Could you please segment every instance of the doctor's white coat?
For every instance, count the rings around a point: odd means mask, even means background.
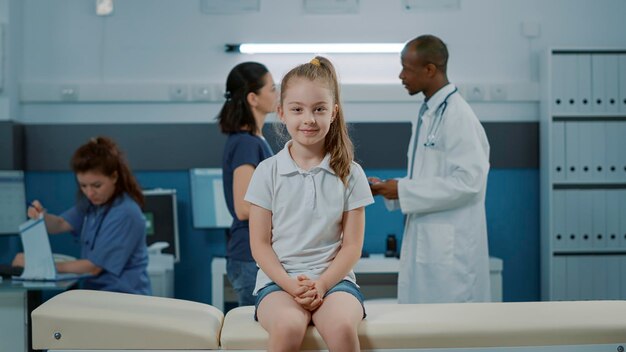
[[[408,152],[409,168],[413,167],[413,179],[400,179],[398,183],[398,200],[385,202],[389,209],[398,208],[407,216],[402,243],[398,284],[398,303],[484,302],[490,300],[489,263],[485,208],[485,196],[487,177],[489,169],[489,145],[483,127],[466,101],[457,92],[451,95],[441,121],[440,127],[435,135],[434,146],[425,147],[426,136],[444,98],[453,91],[454,86],[449,84],[432,96],[428,103],[428,109],[423,117],[414,163],[411,162],[416,128],[415,122]]]

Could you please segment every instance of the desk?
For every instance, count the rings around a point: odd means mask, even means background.
[[[30,351],[30,313],[35,307],[41,303],[41,295],[42,291],[64,291],[75,284],[77,280],[72,280],[56,282],[35,282],[15,281],[5,278],[0,283],[0,351],[22,352],[26,352]]]
[[[360,279],[364,275],[392,275],[394,289],[397,282],[397,276],[399,264],[399,259],[385,257],[381,254],[374,254],[369,257],[360,259],[354,269],[359,284],[365,291],[367,282]],[[212,280],[212,297],[211,304],[224,312],[225,285],[226,277],[226,258],[214,257],[211,264]],[[490,274],[492,301],[497,302],[502,301],[502,281],[501,274],[503,266],[502,260],[498,258],[490,257]],[[390,294],[386,292],[386,298],[393,298],[397,297],[397,291]],[[363,292],[366,297],[368,297],[367,292]]]

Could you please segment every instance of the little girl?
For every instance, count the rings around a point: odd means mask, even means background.
[[[364,207],[374,202],[362,167],[353,161],[353,147],[348,135],[340,103],[338,82],[334,67],[326,58],[316,57],[311,62],[292,69],[282,80],[280,101],[277,113],[292,138],[278,154],[261,162],[255,171],[245,197],[252,204],[249,217],[252,254],[259,266],[254,294],[256,295],[256,317],[269,334],[268,350],[299,350],[308,325],[312,321],[331,351],[359,351],[357,327],[365,315],[362,296],[356,283],[352,269],[360,257],[363,242],[365,219]]]

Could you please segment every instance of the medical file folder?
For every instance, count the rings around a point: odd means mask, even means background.
[[[25,263],[24,270],[19,277],[13,277],[14,280],[31,281],[56,281],[73,280],[94,276],[88,273],[83,274],[73,273],[57,273],[48,235],[44,219],[42,218],[29,220],[19,226],[20,236],[24,252],[24,257]]]
[[[30,220],[20,225],[19,228],[25,256],[25,265],[24,270],[20,278],[26,280],[38,280],[53,279],[56,275],[55,267],[44,219],[43,218],[36,220]]]

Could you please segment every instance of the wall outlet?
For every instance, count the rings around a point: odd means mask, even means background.
[[[490,94],[490,100],[495,101],[505,101],[507,98],[507,90],[505,85],[501,84],[495,84],[490,87],[489,96]]]
[[[170,85],[169,88],[169,96],[171,101],[183,101],[187,100],[188,93],[188,89],[186,85],[180,85],[174,84],[176,85]]]
[[[484,85],[476,84],[471,84],[466,87],[465,92],[465,97],[470,101],[481,101],[485,100],[486,92],[486,88]]]
[[[195,101],[210,101],[212,96],[211,91],[212,93],[211,87],[207,85],[194,85],[190,88],[192,89],[192,99]]]
[[[63,101],[74,101],[78,100],[78,96],[79,90],[77,85],[64,85],[62,86],[61,86],[59,91],[60,95],[60,99]]]

